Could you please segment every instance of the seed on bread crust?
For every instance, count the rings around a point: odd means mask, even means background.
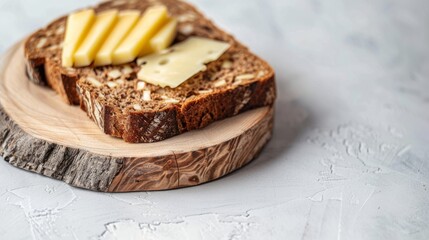
[[[119,85],[115,82],[109,82],[105,83],[111,88],[114,88],[118,86]]]
[[[145,89],[146,85],[146,83],[141,81],[140,81],[138,82],[137,83],[136,90],[140,91],[141,90]]]
[[[266,71],[259,71],[257,76],[258,78],[262,77],[267,74]]]
[[[163,95],[162,97],[161,95],[161,99],[163,99],[165,103],[179,103],[180,101],[176,99],[168,97],[168,96]]]
[[[65,31],[65,27],[64,26],[60,26],[55,32],[56,35],[60,35],[64,33]]]
[[[60,48],[60,46],[55,44],[53,45],[48,47],[47,49],[50,50],[56,50]]]
[[[113,79],[117,79],[122,76],[122,72],[117,69],[112,69],[114,70],[109,71],[107,75],[109,75],[107,76]]]
[[[116,83],[120,85],[126,84],[124,83],[126,82],[122,79],[118,79],[117,81],[116,79]]]
[[[141,111],[143,109],[141,105],[139,104],[134,104],[133,106],[133,110],[134,109],[138,111]]]
[[[151,101],[151,91],[147,90],[143,92],[143,95],[142,100],[145,101]]]
[[[43,46],[44,48],[44,46],[47,42],[47,38],[41,38],[37,44],[36,47],[37,49],[41,49]]]
[[[127,65],[122,68],[122,72],[125,76],[126,75],[133,73],[133,69],[128,65]]]
[[[85,78],[86,82],[87,82],[92,85],[96,87],[101,87],[102,85],[102,83],[95,78],[93,77],[87,77]]]
[[[214,86],[215,87],[221,87],[226,85],[226,81],[223,79],[217,81],[213,84]]]
[[[238,80],[239,81],[235,80],[233,83],[234,86],[241,85],[243,82],[244,81]]]
[[[185,25],[180,28],[179,27],[179,32],[185,35],[189,35],[193,33],[194,32],[194,28],[191,24],[187,24]]]
[[[66,70],[68,74],[75,74],[76,73],[76,69],[69,67],[65,68],[65,70]]]
[[[224,61],[222,64],[222,68],[226,69],[230,69],[232,67],[233,63],[232,62],[227,60],[228,61]]]
[[[239,75],[235,77],[235,81],[240,81],[247,80],[255,78],[255,75],[253,74],[241,74],[243,75]]]
[[[196,92],[199,94],[209,94],[213,92],[213,90],[211,89],[207,89],[209,90],[200,90]]]
[[[195,14],[191,13],[184,13],[186,14],[179,15],[177,18],[178,21],[181,22],[189,22],[193,21],[197,19],[197,16]]]
[[[171,103],[176,104],[180,102],[179,100],[171,98],[167,98],[169,99],[165,99],[164,102],[167,103]]]

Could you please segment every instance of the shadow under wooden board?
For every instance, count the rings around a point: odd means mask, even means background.
[[[2,57],[0,69],[0,155],[13,166],[61,180],[73,186],[96,191],[113,192],[121,192],[172,189],[196,185],[219,178],[249,163],[262,149],[271,137],[273,124],[273,109],[269,107],[259,108],[213,124],[201,130],[193,131],[156,143],[131,144],[104,134],[78,107],[66,105],[55,92],[47,88],[35,85],[26,78],[22,44],[16,44]]]

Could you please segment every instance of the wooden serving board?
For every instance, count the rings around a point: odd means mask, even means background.
[[[27,79],[22,46],[18,44],[10,49],[3,58],[0,69],[0,155],[13,166],[61,180],[73,186],[97,191],[118,192],[171,189],[196,185],[219,178],[249,163],[261,150],[271,137],[273,124],[273,109],[268,107],[256,109],[222,121],[217,122],[204,129],[190,132],[157,143],[131,144],[104,134],[78,107],[66,105],[53,90],[33,84]]]

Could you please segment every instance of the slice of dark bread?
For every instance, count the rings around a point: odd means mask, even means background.
[[[66,17],[61,18],[31,35],[25,43],[25,54],[28,78],[37,84],[49,86],[59,93],[68,104],[79,104],[106,134],[122,138],[126,141],[135,143],[159,141],[192,130],[202,128],[215,121],[236,115],[247,110],[259,107],[273,105],[276,95],[273,69],[264,61],[252,53],[230,35],[221,30],[188,3],[176,0],[115,0],[101,3],[93,8],[98,12],[109,9],[137,9],[142,11],[155,4],[166,5],[170,14],[178,19],[178,34],[174,42],[180,42],[191,36],[205,37],[230,43],[232,47],[217,60],[208,64],[206,70],[197,74],[175,89],[167,87],[163,88],[137,80],[137,74],[140,69],[136,62],[118,66],[71,68],[64,68],[61,64],[61,47],[65,30]]]

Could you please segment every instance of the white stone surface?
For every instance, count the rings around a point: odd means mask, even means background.
[[[273,65],[277,72],[278,94],[275,134],[271,142],[257,160],[241,170],[220,180],[201,186],[171,191],[122,194],[103,194],[76,189],[57,181],[20,170],[0,161],[0,239],[292,239],[429,239],[429,13],[429,2],[425,0],[234,0],[193,0],[195,4],[220,25],[235,35]],[[52,19],[75,8],[82,7],[94,1],[22,0],[0,0],[0,52],[15,42]]]

